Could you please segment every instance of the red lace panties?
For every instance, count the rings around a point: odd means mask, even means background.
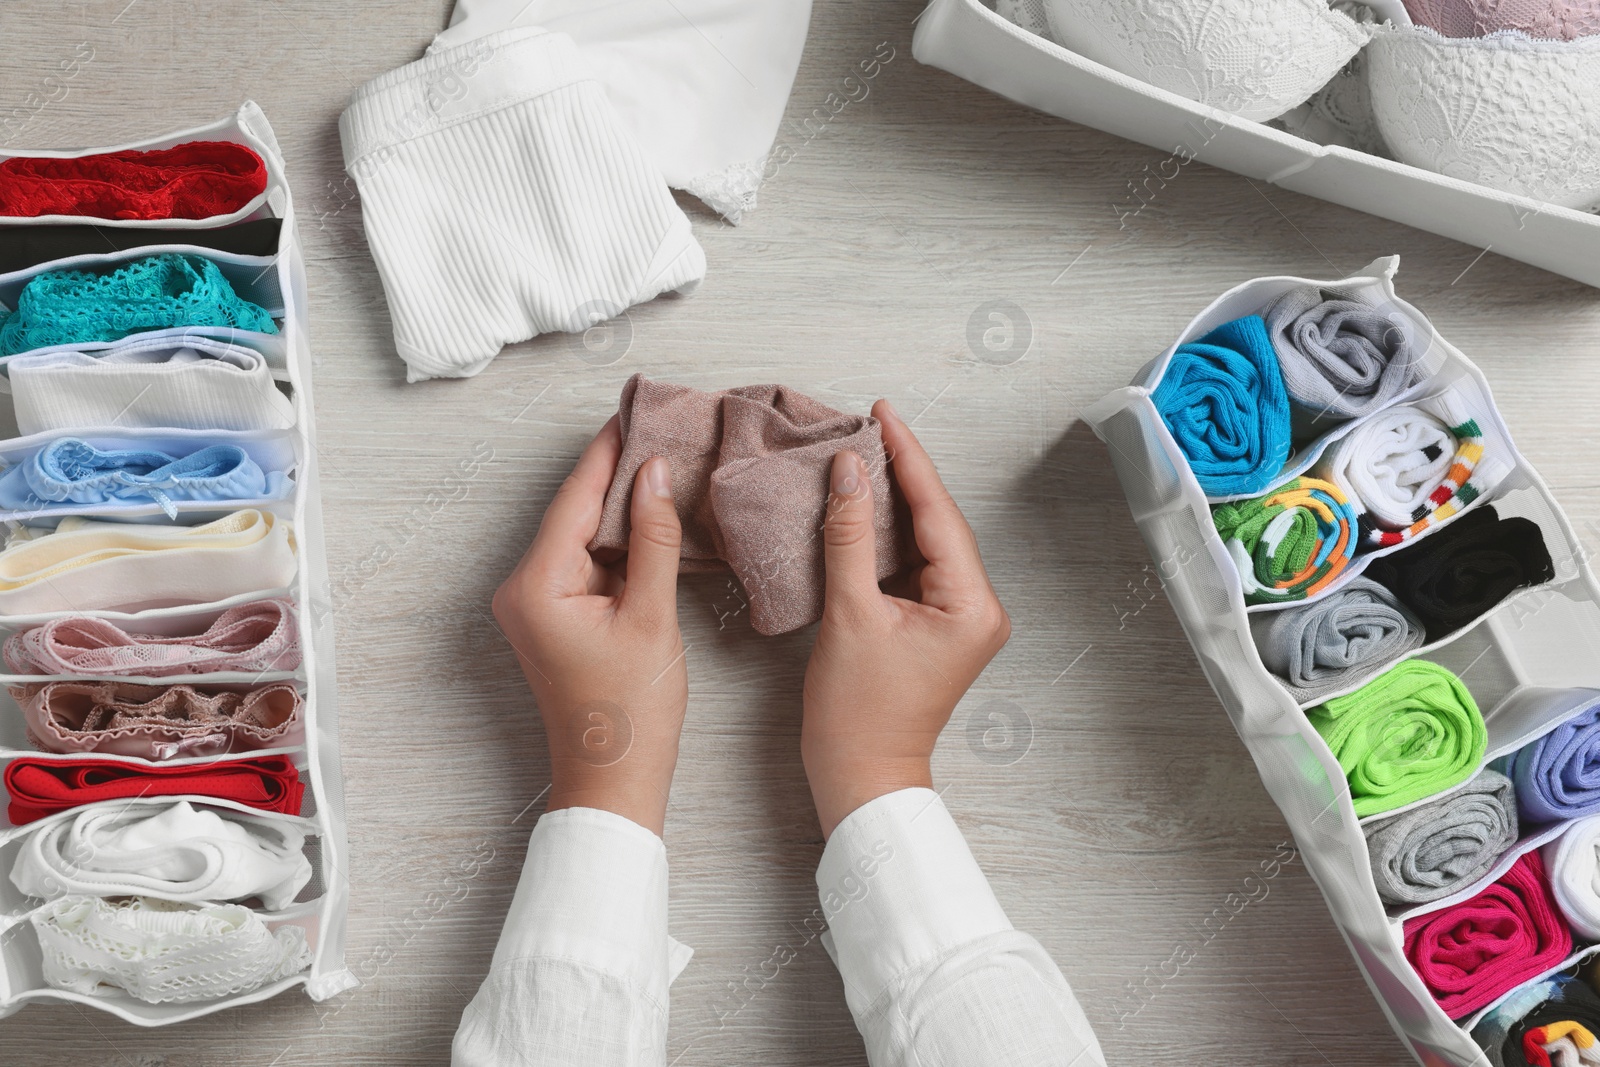
[[[268,174],[263,159],[251,149],[238,143],[197,141],[155,151],[128,151],[72,158],[14,157],[0,161],[0,216],[78,215],[120,220],[199,219],[236,212],[265,190]]]

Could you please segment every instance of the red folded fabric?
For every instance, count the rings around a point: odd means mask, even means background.
[[[1501,879],[1466,901],[1405,923],[1404,953],[1440,1006],[1453,1019],[1459,1019],[1489,1004],[1513,988],[1561,963],[1572,952],[1573,938],[1554,901],[1539,852],[1526,853]]]
[[[52,814],[100,801],[129,798],[190,795],[229,800],[266,811],[299,815],[304,787],[291,760],[285,756],[264,756],[173,767],[104,759],[48,760],[35,757],[20,757],[5,767],[4,782],[11,799],[7,813],[13,825],[21,825]]]
[[[72,215],[124,220],[199,219],[236,212],[265,190],[268,176],[264,160],[247,146],[231,142],[196,141],[154,151],[127,151],[69,158],[15,156],[0,162],[0,216]]]

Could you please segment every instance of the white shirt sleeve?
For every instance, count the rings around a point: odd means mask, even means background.
[[[693,953],[667,936],[667,863],[662,839],[623,816],[592,808],[567,808],[542,816],[532,834],[522,874],[485,980],[465,1010],[452,1049],[452,1067],[647,1067],[665,1064],[669,986]]]
[[[816,875],[822,907],[831,928],[822,938],[844,981],[848,1006],[864,1039],[871,1067],[1105,1067],[1095,1035],[1063,975],[1036,939],[1013,929],[940,797],[928,789],[907,789],[876,798],[845,817],[830,837]]]

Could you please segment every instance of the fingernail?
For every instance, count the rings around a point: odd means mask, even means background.
[[[671,485],[670,466],[668,460],[663,457],[657,457],[650,460],[646,465],[645,474],[646,482],[649,489],[656,497],[671,498]]]
[[[886,398],[882,398],[880,402],[882,403],[886,411],[897,420],[902,421],[897,411],[890,401]]]
[[[836,460],[832,467],[833,490],[835,494],[848,497],[854,496],[860,487],[857,473],[860,461],[852,452],[841,453],[842,460]]]

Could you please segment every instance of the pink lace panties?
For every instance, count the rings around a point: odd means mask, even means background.
[[[267,599],[229,608],[201,634],[173,636],[127,632],[107,619],[76,617],[59,619],[12,635],[4,642],[3,657],[10,670],[16,674],[141,676],[152,677],[232,671],[259,672],[297,669],[302,658],[292,605],[284,599]]]
[[[62,681],[8,687],[24,713],[30,742],[43,751],[68,753],[93,751],[158,760],[300,744],[302,740],[301,697],[293,684],[278,683],[241,691],[179,685],[163,687],[116,681]]]

